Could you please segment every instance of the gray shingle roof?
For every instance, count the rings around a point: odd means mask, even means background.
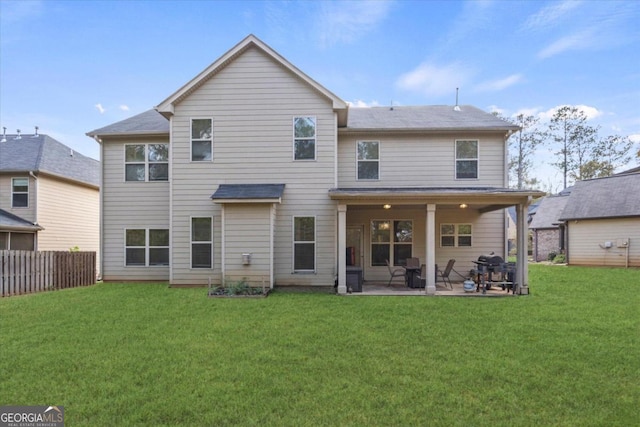
[[[169,125],[169,121],[154,109],[152,109],[129,118],[109,125],[92,131],[87,133],[88,136],[104,136],[113,135],[136,134],[160,134],[164,133],[168,134],[170,129]]]
[[[74,151],[69,147],[46,135],[41,134],[37,135],[22,135],[20,139],[16,139],[18,135],[6,135],[6,142],[0,142],[0,172],[42,172],[93,185],[99,187],[99,162]]]
[[[347,130],[383,129],[388,130],[455,130],[459,129],[488,130],[517,130],[518,127],[491,114],[469,105],[462,105],[457,112],[453,106],[404,106],[361,108],[349,108]]]
[[[540,202],[532,218],[529,228],[534,229],[549,229],[558,228],[559,219],[569,199],[570,191],[559,195],[545,197]]]
[[[610,177],[577,182],[560,217],[561,220],[582,219],[607,218],[640,216],[640,174],[615,175]]]
[[[29,231],[38,231],[43,229],[42,227],[33,223],[23,219],[15,215],[4,210],[0,209],[0,229],[11,229]]]
[[[234,199],[277,199],[281,198],[286,184],[221,184],[211,198],[215,200]]]

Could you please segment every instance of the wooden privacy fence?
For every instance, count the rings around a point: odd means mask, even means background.
[[[35,251],[17,251],[1,250],[0,255],[0,293],[2,297],[22,294],[92,285],[96,282],[96,252]]]

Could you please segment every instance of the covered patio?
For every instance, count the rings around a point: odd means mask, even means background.
[[[347,266],[352,274],[355,267],[360,269],[360,280],[363,295],[398,293],[404,295],[439,295],[445,292],[453,294],[456,289],[447,291],[436,286],[436,264],[443,268],[449,258],[456,258],[458,269],[463,272],[468,272],[479,255],[493,252],[507,259],[507,244],[505,208],[515,205],[517,213],[517,231],[516,294],[528,294],[527,245],[527,207],[533,197],[542,196],[542,192],[483,187],[466,188],[362,188],[356,189],[340,188],[329,190],[329,196],[337,202],[338,230],[338,274],[337,289],[339,294],[347,294]],[[389,273],[381,260],[385,255],[393,259],[390,264],[395,267],[402,266],[401,255],[411,251],[411,257],[418,257],[425,268],[425,289],[404,289],[394,286],[386,286],[384,280],[389,278]],[[391,235],[398,233],[400,223],[410,224],[400,231],[408,234],[409,245],[401,246],[399,242],[393,243],[393,236],[380,256],[374,228],[379,224],[391,229]],[[443,236],[445,228],[461,222],[475,231],[467,236]],[[357,256],[347,260],[347,247],[353,247],[352,231],[360,234],[360,251],[356,250]],[[449,238],[460,239],[460,244],[450,244]],[[390,289],[382,289],[373,283],[381,284]]]

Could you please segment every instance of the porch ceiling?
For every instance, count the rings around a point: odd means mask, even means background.
[[[417,187],[415,188],[338,188],[329,190],[329,195],[331,199],[339,201],[349,205],[356,205],[360,208],[378,208],[384,204],[399,205],[408,208],[412,206],[421,208],[428,204],[437,204],[439,209],[458,209],[463,202],[471,209],[476,209],[483,213],[501,209],[520,204],[527,204],[531,198],[543,196],[545,193],[539,191],[517,190],[505,188],[484,187],[472,188],[437,188]]]

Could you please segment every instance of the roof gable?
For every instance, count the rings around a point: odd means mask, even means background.
[[[17,135],[6,135],[6,141],[0,143],[0,172],[38,172],[45,173],[99,187],[99,162],[74,151],[69,147],[46,135],[38,134],[36,135],[22,135],[19,139]]]
[[[561,220],[607,218],[640,216],[640,174],[615,175],[610,177],[577,182],[560,217]]]
[[[163,116],[155,110],[151,109],[129,118],[86,133],[90,137],[112,136],[127,135],[151,135],[164,134],[168,135],[170,130],[169,121]]]
[[[161,114],[166,117],[170,117],[173,113],[175,105],[210,79],[249,48],[254,47],[261,50],[273,60],[281,65],[331,101],[334,109],[338,111],[339,115],[339,122],[346,123],[347,111],[347,103],[304,73],[259,39],[253,35],[249,35],[239,43],[223,55],[195,77],[159,104],[155,109]]]

